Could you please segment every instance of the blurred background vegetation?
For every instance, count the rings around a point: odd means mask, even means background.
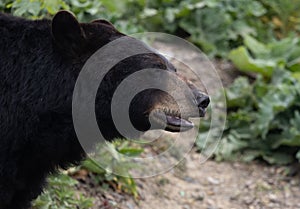
[[[211,57],[228,60],[245,75],[238,78],[226,91],[228,110],[227,125],[220,148],[215,153],[215,160],[231,160],[238,159],[249,161],[256,159],[263,160],[270,164],[288,164],[300,161],[300,43],[299,39],[300,29],[300,0],[153,0],[89,0],[0,0],[0,11],[33,19],[50,18],[60,9],[71,10],[80,20],[84,22],[99,18],[109,19],[120,31],[129,34],[146,31],[165,32],[177,35],[191,41]],[[57,190],[50,189],[36,201],[36,207],[47,208],[55,208],[55,199],[66,198],[65,205],[56,208],[71,208],[79,202],[66,201],[76,195],[71,192],[58,193]],[[137,196],[134,181],[112,175],[88,161],[82,164],[87,169],[101,176],[104,181],[112,180],[125,191]],[[61,178],[66,178],[66,181],[61,181],[55,177],[50,178],[50,186],[57,187],[73,187],[77,183],[62,174]],[[196,144],[201,151],[210,124],[202,123],[200,136]],[[83,208],[88,208],[91,203],[90,199],[77,198]],[[138,154],[139,150],[132,148],[127,144],[121,147],[128,153]],[[53,207],[48,207],[50,203]]]

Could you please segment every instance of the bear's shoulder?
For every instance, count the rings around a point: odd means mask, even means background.
[[[51,24],[51,21],[47,19],[35,20],[30,20],[20,17],[13,16],[9,14],[3,13],[0,12],[0,30],[6,29],[10,30],[11,33],[10,34],[17,29],[38,29],[42,28],[47,27]]]
[[[23,18],[10,15],[11,14],[1,13],[0,11],[0,27],[12,26],[17,25],[27,24],[31,21],[29,21]]]

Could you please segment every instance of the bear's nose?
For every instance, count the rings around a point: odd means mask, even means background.
[[[196,99],[197,105],[199,108],[203,108],[203,109],[208,107],[209,103],[210,103],[210,99],[209,96],[202,94],[198,94],[197,96],[196,94]]]

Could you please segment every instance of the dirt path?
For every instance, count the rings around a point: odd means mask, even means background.
[[[300,208],[300,180],[299,176],[289,177],[285,175],[286,167],[273,167],[256,163],[247,164],[235,162],[235,163],[222,162],[220,163],[210,160],[203,164],[199,163],[199,154],[194,151],[192,151],[185,161],[180,164],[169,172],[155,177],[140,179],[136,179],[140,199],[136,200],[131,196],[122,194],[110,189],[105,191],[97,187],[91,187],[91,185],[86,183],[81,185],[81,190],[95,199],[95,205],[93,209],[157,209],[246,209],[296,209]]]
[[[180,164],[169,172],[155,177],[143,179],[136,179],[140,199],[135,201],[133,197],[109,190],[105,192],[97,187],[91,188],[86,182],[81,185],[80,189],[95,199],[95,205],[93,209],[105,208],[140,209],[236,209],[295,209],[300,208],[300,176],[286,177],[287,167],[273,167],[256,163],[251,164],[222,162],[220,163],[210,160],[203,164],[200,163],[200,155],[193,149],[185,160]],[[222,81],[225,86],[229,85],[238,74],[228,62],[215,62],[215,65]],[[186,57],[187,62],[193,62],[194,58],[192,54],[188,54],[181,50],[181,56]],[[177,63],[179,67],[179,71],[184,72],[184,65]],[[193,74],[185,75],[193,81]],[[172,51],[172,46],[162,46],[168,48]],[[206,69],[202,69],[204,74]],[[212,85],[215,80],[211,80]]]
[[[264,166],[254,163],[250,164],[234,163],[233,164],[224,162],[220,163],[209,161],[202,165],[197,162],[198,154],[193,152],[186,160],[185,166],[180,166],[168,173],[154,178],[148,179],[138,180],[140,187],[140,192],[143,199],[137,204],[131,200],[127,200],[122,204],[121,208],[136,208],[147,209],[162,208],[169,209],[173,208],[184,209],[240,209],[244,208],[255,209],[285,209],[289,208],[293,209],[300,208],[300,191],[298,178],[288,178],[283,176],[284,168],[277,168]]]

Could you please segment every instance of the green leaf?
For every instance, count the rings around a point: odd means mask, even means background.
[[[248,162],[252,161],[256,159],[262,155],[261,151],[259,150],[247,150],[242,153],[242,157],[241,157],[243,161]]]
[[[248,105],[250,101],[252,88],[249,83],[248,79],[244,77],[240,77],[235,80],[233,85],[230,88],[226,89],[225,93],[227,101],[227,105],[229,108],[236,107],[242,107]]]
[[[62,8],[63,9],[67,9],[68,11],[69,7],[63,0],[44,0],[42,6],[42,8],[44,8],[52,15],[53,15]]]
[[[283,138],[281,141],[281,145],[293,146],[298,147],[296,146],[300,147],[300,128],[299,130],[300,124],[300,115],[299,111],[295,111],[294,116],[295,117],[290,120],[290,124],[283,133]]]
[[[112,0],[101,0],[102,5],[104,5],[109,11],[114,13],[119,12],[121,12],[127,9],[126,6],[126,1]]]
[[[292,76],[300,82],[300,72],[294,72],[296,73],[292,73]]]
[[[292,53],[294,53],[294,49],[296,49],[300,39],[292,37],[288,37],[279,41],[275,41],[271,43],[268,45],[271,51],[270,58],[276,58],[284,60],[286,63],[291,55],[296,56]]]
[[[158,13],[159,12],[155,9],[147,8],[145,8],[142,15],[141,14],[141,18],[151,17],[157,15]]]
[[[267,60],[253,59],[248,52],[246,48],[243,46],[231,51],[229,55],[229,58],[240,71],[248,73],[259,73],[266,77],[270,78],[275,68],[277,65],[277,61]]]
[[[300,73],[300,59],[298,60],[296,61],[298,62],[291,64],[289,67],[288,65],[289,69],[290,70],[293,72],[297,72]]]
[[[296,157],[299,161],[300,163],[300,150],[296,153]]]
[[[41,5],[39,1],[35,0],[36,1],[28,0],[20,0],[22,1],[17,1],[13,2],[12,7],[12,8],[14,11],[14,15],[18,16],[22,16],[30,14],[31,15],[35,17],[37,17],[40,12],[41,8]]]
[[[254,1],[251,2],[251,3],[247,1],[247,4],[249,4],[249,9],[248,7],[249,12],[252,12],[250,13],[257,17],[261,17],[262,15],[266,14],[267,11],[260,2]]]
[[[266,160],[268,163],[273,164],[285,165],[289,163],[293,162],[293,157],[288,153],[277,152],[273,152],[272,154],[267,155],[267,154],[262,156],[264,160]]]
[[[258,41],[252,37],[248,35],[245,35],[244,38],[244,42],[248,49],[257,57],[263,57],[270,54],[271,51],[269,47],[268,47],[264,44]]]
[[[121,152],[120,153],[130,157],[132,157],[140,155],[143,151],[143,149],[137,148],[125,147],[127,148],[123,148],[117,151]]]
[[[91,159],[87,158],[89,159],[86,159],[86,160],[82,162],[82,167],[85,168],[90,171],[94,173],[101,174],[103,174],[107,172],[95,162]]]

